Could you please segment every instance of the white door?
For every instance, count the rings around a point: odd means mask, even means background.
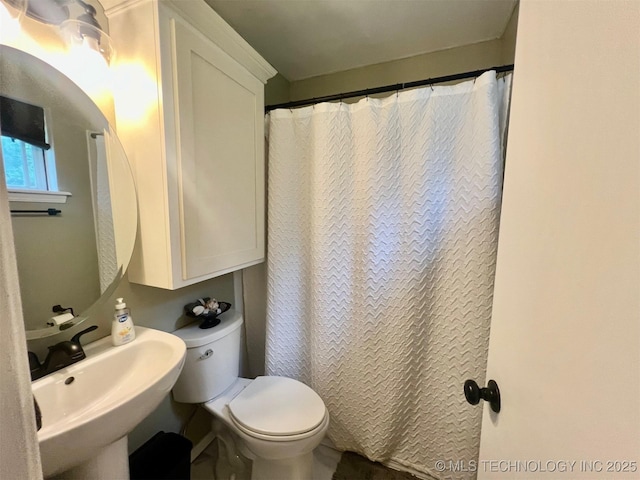
[[[487,378],[497,380],[502,398],[502,411],[495,415],[485,403],[477,478],[533,478],[540,479],[611,478],[640,479],[640,1],[551,1],[521,0],[499,245]]]

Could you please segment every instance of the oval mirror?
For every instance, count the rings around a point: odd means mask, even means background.
[[[24,320],[28,339],[40,338],[56,334],[88,318],[90,310],[113,292],[127,267],[134,247],[137,227],[137,206],[133,177],[123,149],[105,117],[89,97],[72,81],[50,65],[22,51],[0,45],[0,95],[4,101],[2,150],[11,211]],[[6,105],[25,105],[44,115],[45,147],[30,154],[31,145],[20,140],[20,134],[7,133]],[[42,192],[42,175],[46,176],[45,187],[49,192]],[[39,187],[34,190],[32,177],[38,177]],[[43,162],[41,167],[34,166],[37,162]]]

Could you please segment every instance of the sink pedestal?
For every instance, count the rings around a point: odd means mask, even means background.
[[[126,436],[108,445],[102,449],[102,451],[93,458],[73,468],[62,473],[48,478],[47,480],[74,480],[81,479],[102,480],[129,479],[128,446],[127,438]]]

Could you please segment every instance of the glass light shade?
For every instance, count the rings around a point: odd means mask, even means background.
[[[17,37],[20,32],[20,23],[25,14],[27,7],[27,0],[0,0],[0,43],[6,43]]]
[[[107,66],[110,66],[115,56],[115,51],[112,44],[111,38],[104,32],[98,28],[88,23],[78,20],[66,20],[60,26],[61,32],[68,49],[72,52],[76,52],[82,50],[98,52],[104,59]]]
[[[79,86],[99,105],[103,105],[103,102],[107,102],[111,95],[111,76],[110,64],[115,59],[115,54],[110,37],[98,28],[88,23],[77,20],[67,20],[60,25],[61,34],[66,44],[67,52],[59,68],[64,73]]]

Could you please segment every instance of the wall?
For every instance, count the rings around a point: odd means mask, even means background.
[[[516,41],[517,35],[519,12],[520,6],[518,2],[515,7],[511,17],[500,40],[501,42],[501,55],[500,64],[513,64],[515,60]]]
[[[412,57],[354,69],[336,73],[293,82],[291,86],[291,99],[296,100],[322,96],[332,94],[430,78],[497,65],[501,64],[501,40],[494,40],[430,53]]]
[[[515,47],[515,35],[517,24],[517,9],[515,9],[502,37],[498,39],[415,56],[302,80],[291,83],[290,97],[292,101],[344,92],[418,80],[506,64],[513,63]]]
[[[265,87],[265,105],[269,105],[288,102],[290,99],[290,93],[291,83],[284,77],[280,74],[277,75],[268,80],[267,84]]]
[[[268,81],[265,91],[265,104],[268,105],[374,87],[417,80],[495,66],[514,63],[518,13],[517,3],[502,36],[498,39],[444,50],[396,60],[291,82],[279,74]]]

